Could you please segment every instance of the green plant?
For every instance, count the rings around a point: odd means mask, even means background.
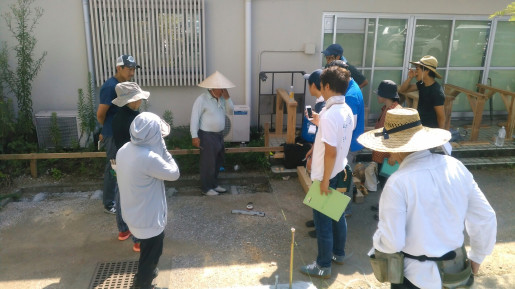
[[[18,105],[17,132],[27,141],[36,141],[35,130],[32,117],[32,100],[31,96],[32,88],[32,83],[41,68],[46,52],[38,59],[34,59],[34,52],[37,41],[33,34],[34,29],[40,17],[42,16],[43,10],[39,7],[32,9],[31,5],[35,0],[18,0],[16,4],[10,5],[10,12],[2,14],[12,35],[18,41],[13,49],[16,53],[17,65],[16,69],[12,69],[7,61],[0,61],[2,74],[2,79],[11,93],[16,97]],[[8,60],[8,50],[7,45],[3,45],[1,54]]]
[[[51,117],[51,122],[49,130],[50,138],[52,143],[56,149],[57,150],[61,145],[61,140],[62,138],[60,129],[57,122],[57,114],[56,112],[52,112]]]
[[[81,140],[85,133],[86,136],[86,144],[90,144],[90,139],[96,127],[96,119],[94,107],[94,93],[92,89],[92,80],[91,73],[88,73],[88,88],[86,98],[84,95],[83,89],[78,89],[78,116],[80,120],[80,129],[81,131],[80,138]]]
[[[173,113],[169,110],[165,110],[165,111],[162,118],[169,124],[171,128],[173,128],[173,124],[174,120]]]
[[[490,18],[493,18],[498,16],[511,15],[510,20],[511,21],[515,21],[515,2],[511,2],[513,3],[507,5],[507,7],[502,10],[498,11],[491,15],[490,14]]]
[[[60,170],[56,168],[51,168],[50,170],[50,174],[54,180],[60,180],[63,176],[63,172]]]

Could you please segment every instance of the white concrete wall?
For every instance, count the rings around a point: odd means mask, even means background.
[[[322,12],[341,12],[429,14],[459,14],[488,15],[507,6],[512,0],[474,1],[473,6],[469,0],[434,0],[430,2],[417,0],[410,1],[400,0],[379,1],[369,0],[358,1],[342,0],[252,0],[252,88],[252,101],[253,123],[257,122],[258,72],[266,70],[301,70],[309,72],[321,65],[321,40]],[[34,55],[39,56],[44,50],[48,53],[42,68],[33,84],[33,112],[44,110],[65,110],[76,109],[78,88],[87,88],[87,59],[82,0],[36,0],[34,6],[42,7],[45,11],[35,30],[38,41]],[[230,90],[235,104],[245,104],[245,0],[205,0],[206,10],[206,50],[208,75],[218,69],[238,86]],[[190,110],[194,100],[203,90],[196,87],[142,87],[151,93],[149,110],[160,115],[167,109],[173,112],[176,125],[185,125],[189,123]],[[4,20],[0,18],[0,41],[6,41],[12,46],[13,40],[8,31]],[[7,12],[14,0],[1,0],[0,5],[0,14]],[[312,55],[303,53],[306,43],[315,43],[316,51]],[[296,86],[296,90],[302,90],[302,85]],[[14,52],[10,57],[14,62]]]

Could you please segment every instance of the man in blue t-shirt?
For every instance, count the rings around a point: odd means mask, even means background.
[[[368,81],[366,78],[355,66],[351,65],[343,55],[344,49],[340,44],[335,43],[330,45],[324,50],[322,52],[326,59],[326,63],[328,64],[335,60],[341,60],[349,66],[345,69],[350,70],[351,76],[358,85],[360,89],[368,85]]]
[[[118,109],[117,105],[112,105],[112,100],[117,97],[115,88],[118,83],[128,81],[133,78],[136,68],[141,68],[135,61],[133,57],[129,55],[123,55],[117,58],[116,65],[116,71],[115,75],[107,80],[101,87],[99,97],[100,99],[97,111],[97,119],[102,127],[101,133],[99,139],[104,145],[106,149],[106,162],[104,172],[103,199],[104,212],[112,214],[116,214],[115,201],[115,196],[116,178],[111,171],[111,164],[110,160],[116,158],[117,149],[113,137],[112,120]]]

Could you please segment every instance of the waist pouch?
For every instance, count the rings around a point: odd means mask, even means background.
[[[379,282],[389,282],[393,284],[399,284],[403,283],[404,279],[404,254],[401,252],[390,254],[384,253],[374,249],[374,253],[370,257],[370,261],[374,274],[376,278]]]
[[[442,261],[438,261],[436,262],[438,266],[440,273],[442,281],[442,285],[444,289],[455,289],[470,288],[473,284],[474,281],[472,273],[471,265],[466,253],[465,247],[463,246],[453,251],[456,253],[456,258],[452,260]]]
[[[474,281],[472,273],[470,261],[468,260],[464,244],[463,246],[447,253],[440,257],[415,256],[405,253],[403,254],[407,258],[414,259],[422,262],[427,261],[435,261],[438,267],[442,282],[442,289],[459,289],[470,288]]]

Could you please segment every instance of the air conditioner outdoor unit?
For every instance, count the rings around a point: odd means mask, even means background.
[[[245,105],[234,105],[233,115],[226,114],[226,119],[224,133],[224,142],[248,142],[250,138],[250,114],[249,107]]]
[[[61,141],[61,146],[67,148],[72,146],[80,141],[80,122],[77,111],[41,111],[35,114],[36,127],[38,142],[40,148],[54,148],[55,146],[52,140],[51,127],[52,129],[52,113],[55,112],[57,116],[57,126],[59,129]],[[80,146],[85,147],[85,137],[81,141]]]

